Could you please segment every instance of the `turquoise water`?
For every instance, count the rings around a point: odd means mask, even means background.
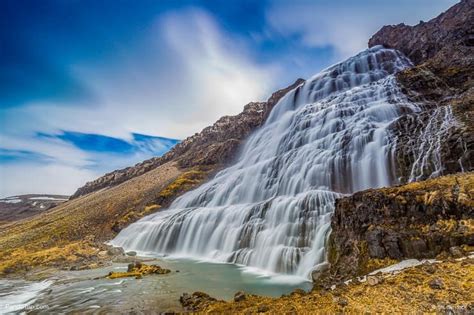
[[[29,300],[19,301],[18,296],[14,297],[17,303],[28,304],[28,314],[43,314],[69,312],[100,314],[115,312],[140,312],[146,310],[163,311],[178,311],[182,310],[179,300],[180,295],[185,292],[203,291],[218,299],[231,300],[236,292],[242,290],[249,293],[276,297],[290,292],[297,288],[310,290],[311,283],[294,277],[262,275],[233,264],[222,264],[179,259],[163,259],[152,261],[147,261],[146,264],[156,264],[172,270],[171,274],[146,276],[141,279],[125,278],[112,280],[98,277],[106,275],[111,271],[125,271],[128,265],[116,263],[109,267],[90,270],[61,272],[50,284],[38,292],[25,295]],[[21,291],[28,292],[28,285],[23,282]],[[6,292],[3,297],[8,298]],[[0,284],[0,297],[2,289]]]

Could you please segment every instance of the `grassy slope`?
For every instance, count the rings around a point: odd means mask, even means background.
[[[199,170],[181,170],[171,163],[167,163],[155,169],[112,188],[100,191],[69,201],[57,207],[33,217],[3,226],[0,232],[0,273],[27,270],[35,266],[55,266],[59,267],[76,263],[85,263],[97,260],[97,255],[99,251],[104,249],[103,242],[114,237],[117,231],[113,228],[118,225],[122,228],[128,224],[160,208],[159,202],[165,205],[178,195],[196,186],[205,180],[207,173]]]
[[[371,285],[367,282],[360,283],[356,282],[338,286],[335,290],[316,289],[307,294],[297,292],[278,298],[272,298],[256,296],[248,296],[245,300],[238,302],[216,302],[205,305],[200,312],[207,313],[250,314],[265,311],[271,313],[332,314],[344,312],[358,314],[367,312],[372,313],[445,313],[449,310],[467,314],[473,308],[474,286],[474,259],[470,258],[461,261],[455,260],[446,261],[428,266],[422,265],[407,269],[398,274],[384,277],[379,284]],[[442,289],[432,288],[429,283],[435,279],[439,279],[443,285]]]

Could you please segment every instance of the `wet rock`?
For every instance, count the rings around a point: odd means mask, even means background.
[[[330,264],[325,263],[325,264],[320,265],[318,269],[312,271],[311,273],[312,281],[315,282],[319,279],[320,279],[322,275],[326,273],[329,269]]]
[[[328,259],[331,266],[330,274],[332,278],[341,277],[347,279],[369,273],[374,270],[393,264],[395,260],[400,260],[413,258],[420,259],[433,258],[444,251],[459,254],[459,246],[469,243],[474,234],[472,232],[461,234],[457,232],[460,222],[474,215],[473,209],[469,202],[455,197],[464,193],[470,197],[465,200],[471,200],[473,196],[469,187],[474,179],[474,173],[466,173],[440,177],[433,179],[395,187],[378,189],[371,189],[353,194],[336,200],[335,210],[331,220],[332,231],[328,243]],[[430,226],[437,226],[436,231],[430,230]]]
[[[171,270],[163,268],[157,265],[149,265],[143,264],[139,262],[130,263],[127,268],[127,272],[110,272],[106,278],[113,279],[127,277],[136,277],[136,279],[140,279],[143,275],[156,274],[166,274],[171,272]]]
[[[370,258],[371,257],[380,259],[386,257],[386,253],[385,249],[382,245],[383,230],[381,229],[376,229],[369,231],[367,234],[367,241]]]
[[[235,293],[234,297],[234,301],[237,302],[238,302],[242,301],[246,299],[246,295],[245,292],[241,291],[237,291],[239,292]]]
[[[138,254],[134,251],[130,251],[126,253],[126,255],[131,256],[135,256]]]
[[[404,183],[409,179],[415,159],[420,156],[420,141],[428,140],[429,134],[423,134],[428,122],[435,127],[431,133],[443,140],[439,144],[438,157],[426,159],[422,169],[418,169],[417,181],[430,177],[437,166],[441,165],[438,175],[472,171],[474,167],[474,125],[473,88],[472,73],[474,73],[474,47],[469,44],[472,40],[474,1],[465,0],[452,7],[446,12],[426,23],[410,26],[403,24],[385,26],[370,39],[369,46],[380,45],[400,50],[414,62],[416,66],[401,71],[396,75],[403,91],[411,101],[424,103],[422,113],[409,113],[390,126],[397,140],[396,146],[397,175]],[[445,107],[449,107],[456,120],[445,132],[441,126],[446,126],[447,120]],[[436,118],[435,113],[442,114]]]
[[[442,280],[438,278],[435,278],[429,281],[431,282],[427,283],[429,284],[430,288],[438,290],[440,290],[444,288],[444,284]]]
[[[135,268],[135,264],[133,263],[129,263],[131,264],[128,264],[127,268],[127,272],[132,272]]]
[[[123,248],[119,247],[109,247],[107,250],[107,254],[110,256],[115,256],[124,255],[124,251]]]

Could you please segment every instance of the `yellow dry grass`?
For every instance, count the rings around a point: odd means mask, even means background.
[[[305,314],[322,314],[347,313],[351,314],[372,313],[395,313],[399,314],[418,313],[446,313],[449,309],[459,313],[467,312],[468,306],[472,308],[474,300],[474,259],[466,259],[462,261],[447,261],[429,266],[424,265],[407,269],[398,274],[385,277],[380,284],[371,285],[367,282],[338,286],[334,291],[330,290],[316,289],[307,294],[295,293],[277,298],[272,298],[256,296],[249,296],[244,301],[236,302],[229,302],[217,301],[200,311],[204,313],[239,314],[254,314],[264,309],[271,314],[286,314],[290,313]],[[442,289],[432,288],[429,283],[437,278],[443,285]]]

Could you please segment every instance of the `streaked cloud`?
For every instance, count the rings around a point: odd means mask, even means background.
[[[416,24],[421,20],[428,20],[442,12],[458,1],[452,0],[441,0],[437,1],[427,0],[411,1],[413,0],[389,1],[372,0],[354,1],[341,0],[329,1],[303,1],[277,1],[273,2],[267,12],[267,20],[271,30],[285,37],[297,37],[303,45],[311,47],[331,47],[335,49],[334,61],[350,56],[367,47],[367,42],[371,35],[384,25],[401,23]]]
[[[200,9],[190,8],[178,12],[172,11],[155,18],[133,42],[133,46],[121,47],[102,65],[84,63],[70,66],[69,70],[74,74],[73,78],[94,97],[78,98],[77,104],[70,100],[65,104],[55,99],[32,100],[17,107],[5,107],[1,110],[2,120],[0,139],[0,147],[5,150],[4,159],[10,163],[0,163],[0,170],[5,183],[0,192],[1,196],[12,193],[18,188],[10,183],[26,180],[29,176],[29,188],[36,191],[32,186],[35,182],[38,190],[50,186],[50,192],[71,193],[79,186],[106,172],[131,165],[148,158],[161,155],[176,143],[176,139],[182,139],[199,131],[222,116],[240,112],[245,104],[251,101],[264,99],[274,86],[274,78],[278,68],[268,65],[257,64],[244,41],[223,31],[211,15]],[[55,166],[61,168],[62,173],[56,175],[57,183],[43,177],[55,170]],[[72,174],[84,182],[78,184],[78,180],[65,180],[62,174]],[[32,162],[25,157],[36,156],[49,157]],[[22,170],[21,165],[28,171],[20,177],[14,174]],[[16,153],[17,165],[12,164]]]

